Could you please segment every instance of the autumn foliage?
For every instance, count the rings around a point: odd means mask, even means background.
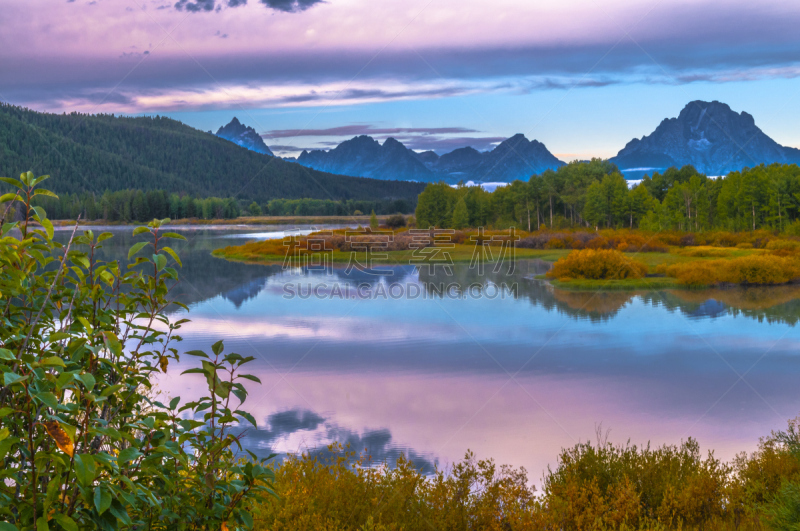
[[[800,277],[800,262],[794,258],[776,255],[762,255],[745,256],[726,260],[696,261],[668,266],[663,269],[666,274],[677,279],[680,284],[692,287],[708,286],[718,284],[766,285],[785,284]]]
[[[643,278],[647,273],[647,265],[625,256],[622,252],[614,250],[603,250],[585,249],[571,252],[567,257],[558,260],[547,274],[550,278],[565,279],[575,278],[588,279],[612,279]]]

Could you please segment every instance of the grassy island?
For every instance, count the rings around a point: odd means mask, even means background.
[[[537,259],[554,262],[553,268],[545,277],[560,288],[587,290],[608,289],[649,289],[694,288],[731,285],[774,285],[787,284],[800,279],[800,238],[766,231],[742,233],[716,232],[701,233],[655,232],[636,230],[566,231],[521,231],[443,230],[413,231],[406,228],[391,230],[385,226],[372,229],[323,231],[300,237],[248,242],[242,245],[225,247],[214,252],[215,256],[231,260],[266,264],[285,263],[288,257],[302,257],[314,263],[346,264],[352,261],[398,265],[436,263],[473,263],[482,259],[487,265],[510,259]]]

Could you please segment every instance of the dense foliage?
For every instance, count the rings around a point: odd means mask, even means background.
[[[327,174],[276,158],[250,151],[212,134],[197,130],[165,117],[117,117],[112,115],[60,114],[41,113],[0,103],[0,174],[14,174],[21,171],[47,172],[56,177],[53,187],[56,192],[76,194],[134,189],[146,191],[160,189],[170,193],[189,194],[198,197],[241,197],[262,203],[274,198],[308,198],[346,200],[414,199],[424,187],[417,183],[359,178]]]
[[[402,456],[393,468],[370,462],[369,456],[334,445],[327,456],[305,454],[289,458],[276,469],[279,499],[260,500],[253,509],[257,530],[401,530],[433,529],[470,530],[632,530],[639,529],[730,530],[797,529],[800,519],[796,495],[800,488],[800,435],[793,421],[786,432],[775,433],[761,441],[753,455],[741,454],[727,464],[710,453],[703,457],[695,440],[659,447],[610,444],[600,432],[595,443],[581,443],[561,451],[555,470],[548,470],[543,479],[542,492],[537,496],[525,470],[496,465],[492,460],[478,460],[469,452],[461,462],[426,477]]]
[[[240,462],[234,453],[239,441],[229,430],[243,418],[255,424],[253,417],[237,408],[248,396],[241,379],[257,380],[254,376],[239,374],[240,367],[252,359],[224,352],[222,342],[214,343],[212,356],[198,350],[186,353],[200,358],[201,367],[186,372],[203,374],[208,384],[208,395],[182,405],[179,397],[172,397],[167,405],[154,400],[152,377],[178,359],[177,336],[185,320],[170,321],[165,313],[171,288],[178,280],[179,257],[167,243],[180,235],[163,231],[157,220],[132,232],[141,239],[129,249],[130,265],[98,260],[97,255],[110,234],[77,233],[77,224],[66,247],[53,241],[53,227],[42,208],[30,205],[33,197],[53,197],[52,192],[36,188],[47,176],[35,178],[29,171],[18,180],[2,179],[17,191],[0,199],[13,202],[25,214],[20,222],[6,223],[7,207],[0,230],[0,455],[0,530],[156,529],[219,529],[252,527],[252,518],[242,505],[258,493],[271,493],[272,472],[261,462]]]
[[[705,231],[711,229],[734,231],[768,229],[800,233],[800,168],[795,165],[781,165],[759,166],[714,179],[698,173],[690,166],[648,176],[630,190],[616,167],[607,161],[596,159],[589,162],[575,162],[530,178],[528,182],[516,181],[491,193],[477,186],[453,188],[443,183],[429,184],[419,198],[416,213],[418,225],[456,228],[486,226],[516,226],[521,229],[584,227],[599,228],[640,228],[651,230]]]

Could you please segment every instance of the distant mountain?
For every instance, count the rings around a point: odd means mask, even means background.
[[[481,154],[480,164],[471,171],[470,179],[475,181],[492,182],[510,182],[517,179],[528,180],[533,174],[540,174],[549,169],[555,169],[566,164],[550,153],[542,142],[535,140],[529,141],[523,134],[517,134],[498,145],[494,150]]]
[[[311,168],[332,173],[386,179],[397,179],[430,182],[442,180],[452,183],[461,181],[500,182],[510,182],[516,179],[527,179],[532,175],[565,165],[550,153],[541,142],[528,140],[524,135],[518,134],[504,141],[491,151],[482,153],[470,147],[460,148],[441,156],[432,151],[417,153],[407,148],[394,138],[387,139],[383,145],[369,136],[360,136],[344,142],[330,151],[305,151],[298,157],[297,162]]]
[[[151,190],[156,189],[199,196],[238,197],[248,201],[264,202],[274,198],[361,199],[415,199],[425,186],[415,183],[356,178],[320,172],[297,164],[244,149],[226,140],[165,117],[117,117],[112,115],[62,114],[43,113],[0,103],[0,175],[15,176],[28,169],[38,175],[48,174],[53,177],[46,186],[57,193],[103,192],[130,189]]]
[[[693,101],[686,105],[677,118],[664,119],[653,133],[640,139],[633,139],[610,161],[616,164],[628,178],[636,178],[674,166],[679,168],[690,163],[700,172],[713,176],[725,174],[764,163],[800,163],[800,150],[779,145],[755,125],[754,118],[746,112],[736,113],[726,104],[718,102]]]
[[[217,137],[223,138],[252,151],[270,156],[274,156],[270,149],[264,142],[260,135],[251,127],[243,125],[235,116],[227,125],[220,127],[216,134]]]
[[[369,136],[363,135],[341,143],[335,148],[329,151],[303,151],[296,161],[300,164],[321,171],[343,175],[350,175],[383,179],[410,180],[428,182],[435,180],[434,174],[417,157],[415,153],[393,138],[387,139],[383,145]]]

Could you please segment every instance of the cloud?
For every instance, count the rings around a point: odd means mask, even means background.
[[[285,12],[294,13],[304,11],[319,3],[323,3],[323,0],[260,0],[261,3],[273,9]]]
[[[290,145],[278,145],[270,144],[269,149],[275,153],[290,153],[301,152],[305,149],[314,149],[312,148],[306,148]]]
[[[260,3],[269,8],[279,11],[289,13],[296,13],[304,11],[319,3],[324,3],[323,0],[259,0]],[[180,11],[185,10],[191,12],[210,12],[215,10],[219,11],[223,4],[215,5],[215,0],[179,0],[173,6]],[[248,0],[221,0],[230,8],[234,8],[246,5]]]
[[[188,0],[179,0],[174,5],[175,8],[179,10],[184,10],[191,12],[212,11],[215,6],[215,0],[196,0],[192,1]]]
[[[371,135],[391,135],[404,133],[433,135],[438,134],[472,133],[477,131],[473,129],[458,127],[428,128],[378,128],[373,125],[367,124],[355,124],[323,129],[300,129],[272,130],[265,133],[261,134],[262,138],[267,139],[297,137],[348,136]]]

